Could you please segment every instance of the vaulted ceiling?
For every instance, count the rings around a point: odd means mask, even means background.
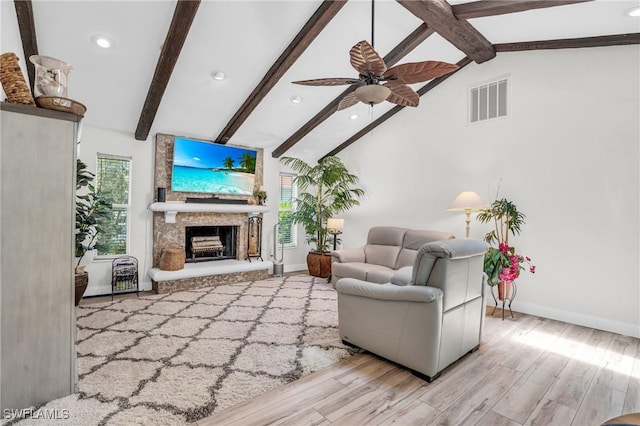
[[[291,81],[325,77],[358,77],[349,62],[349,49],[360,40],[371,40],[371,2],[362,0],[340,1],[32,1],[1,1],[1,51],[14,51],[21,59],[22,70],[29,71],[23,57],[36,53],[61,59],[74,66],[69,78],[69,97],[86,105],[85,125],[128,133],[143,141],[157,132],[168,133],[272,150],[274,156],[291,155],[317,159],[340,151],[403,109],[387,102],[371,107],[361,104],[336,112],[341,95],[351,87],[313,87],[294,85]],[[417,0],[375,1],[375,48],[388,64],[434,60],[457,63],[461,70],[473,62],[479,66],[499,55],[524,50],[590,47],[640,43],[640,20],[624,14],[639,1],[524,0],[474,1]],[[433,87],[446,88],[447,76],[411,86],[426,98]],[[106,36],[114,43],[111,49],[99,49],[91,40],[97,36]],[[225,80],[212,80],[212,72],[224,72]]]

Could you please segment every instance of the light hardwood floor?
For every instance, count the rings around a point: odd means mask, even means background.
[[[638,339],[547,319],[516,313],[516,318],[501,320],[499,309],[493,317],[487,315],[481,348],[448,368],[431,385],[413,376],[404,368],[370,354],[360,354],[196,423],[200,426],[227,425],[392,425],[482,425],[486,426],[557,425],[595,426],[624,413],[640,412],[640,348]]]

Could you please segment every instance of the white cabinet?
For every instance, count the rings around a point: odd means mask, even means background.
[[[4,102],[0,104],[1,113],[0,182],[0,341],[0,393],[1,409],[19,409],[42,403],[73,393],[76,385],[75,348],[75,324],[73,260],[74,252],[76,144],[80,116]]]

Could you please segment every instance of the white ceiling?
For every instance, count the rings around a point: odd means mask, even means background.
[[[214,140],[270,67],[321,3],[317,0],[295,1],[202,1],[155,118],[150,135],[160,132]],[[39,53],[68,62],[74,67],[69,79],[69,97],[87,105],[84,125],[126,132],[133,135],[175,7],[175,1],[33,1],[33,5]],[[231,144],[273,149],[282,143],[346,87],[310,87],[290,84],[295,80],[325,77],[357,77],[347,58],[349,50],[359,40],[371,40],[370,0],[350,0],[267,96],[231,140]],[[569,38],[640,32],[640,19],[623,15],[625,11],[639,4],[638,0],[600,0],[591,2],[469,20],[471,24],[493,43]],[[306,157],[322,156],[393,106],[385,103],[372,108],[361,104],[335,114],[314,130],[286,154]],[[375,48],[383,56],[423,22],[393,0],[377,0],[376,5]],[[455,63],[465,56],[435,33],[399,62],[438,60]],[[14,51],[21,59],[23,72],[26,73],[13,1],[1,0],[1,51]],[[106,35],[115,42],[114,49],[100,49],[90,42],[93,35]],[[211,71],[223,71],[227,77],[224,81],[213,81]],[[295,105],[289,101],[292,96],[300,96],[304,102]],[[360,116],[355,120],[348,119],[354,112]]]

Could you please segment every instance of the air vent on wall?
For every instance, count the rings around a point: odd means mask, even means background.
[[[469,122],[472,123],[494,119],[507,116],[507,79],[502,79],[471,88],[469,94]]]

